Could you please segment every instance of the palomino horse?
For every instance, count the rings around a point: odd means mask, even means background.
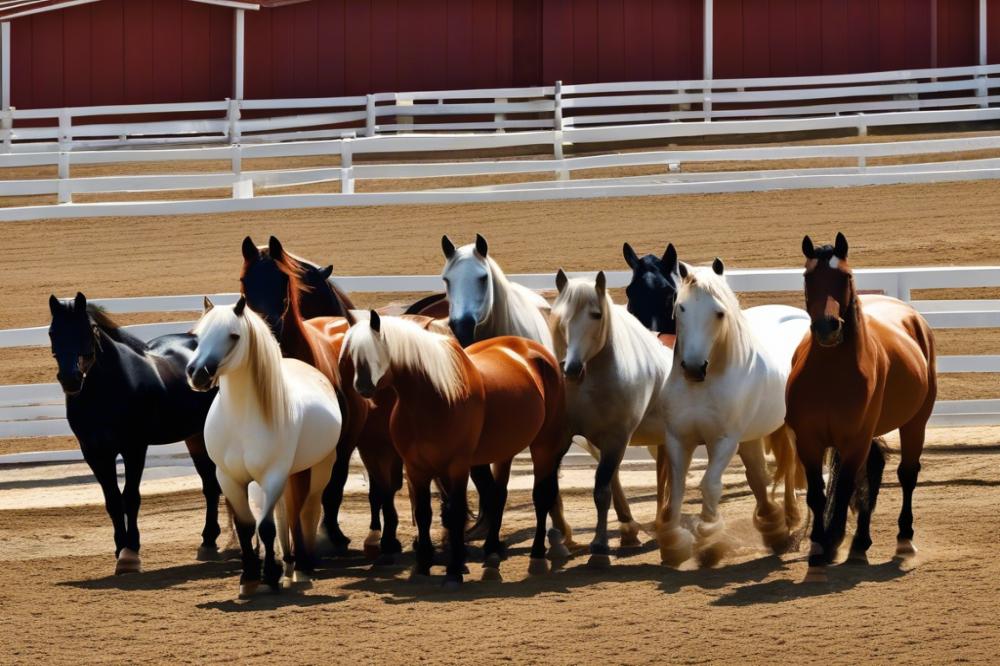
[[[806,306],[812,321],[811,332],[796,350],[787,389],[787,422],[794,432],[798,453],[807,471],[807,503],[813,514],[808,581],[826,581],[825,565],[833,560],[844,536],[848,506],[859,477],[862,483],[857,495],[858,525],[851,547],[850,558],[866,563],[870,540],[870,519],[875,506],[885,462],[884,453],[873,439],[899,428],[901,459],[897,472],[904,498],[898,521],[897,557],[913,556],[912,496],[917,480],[926,428],[937,394],[934,340],[930,326],[912,307],[896,299],[878,295],[858,296],[848,261],[848,243],[843,234],[838,234],[834,246],[815,247],[807,235],[801,247],[806,258],[805,281]],[[840,469],[831,476],[831,509],[828,513],[822,471],[824,451],[833,446]]]
[[[709,462],[701,483],[702,497],[701,521],[696,527],[698,559],[703,566],[715,565],[724,554],[723,521],[718,509],[722,491],[722,475],[738,449],[746,470],[746,477],[757,502],[753,520],[768,546],[777,551],[786,545],[789,533],[784,510],[769,497],[764,438],[772,438],[772,448],[791,448],[784,426],[784,388],[791,366],[791,356],[807,330],[810,321],[804,311],[783,305],[765,305],[742,311],[737,297],[725,281],[723,261],[716,259],[711,268],[689,269],[681,263],[679,270],[682,281],[676,299],[677,340],[674,350],[675,364],[666,388],[669,411],[667,441],[671,472],[670,499],[659,521],[659,543],[663,562],[676,566],[691,557],[693,537],[680,523],[686,477],[694,450],[700,443],[707,446]],[[785,489],[789,514],[794,516],[794,486]],[[787,464],[794,464],[794,455],[780,457]]]
[[[355,367],[354,385],[361,395],[373,396],[380,387],[391,387],[397,395],[389,425],[393,441],[404,461],[418,528],[416,575],[429,574],[434,552],[430,531],[432,514],[430,490],[431,480],[439,479],[447,495],[445,516],[450,552],[445,587],[456,587],[461,583],[466,557],[464,530],[467,517],[466,492],[471,468],[508,460],[525,448],[531,449],[535,480],[533,495],[536,517],[536,534],[532,545],[530,573],[547,571],[544,546],[546,520],[558,493],[558,466],[569,442],[564,430],[564,389],[554,356],[539,343],[521,338],[501,337],[477,343],[464,350],[453,337],[430,332],[411,321],[393,317],[381,317],[372,310],[369,322],[356,324],[348,333],[341,352]],[[504,507],[485,494],[490,529],[484,547],[486,557],[483,579],[499,579],[500,549],[499,533]]]
[[[282,358],[279,347],[266,323],[251,310],[247,310],[244,296],[232,307],[214,307],[206,298],[206,310],[193,331],[198,339],[197,351],[187,366],[188,383],[197,390],[206,391],[217,385],[219,390],[206,419],[205,440],[209,454],[216,463],[219,482],[232,507],[242,551],[243,567],[240,583],[240,598],[251,595],[261,580],[260,559],[252,541],[256,530],[265,550],[263,581],[275,591],[279,589],[282,568],[275,560],[275,539],[274,508],[284,494],[287,522],[295,543],[295,581],[308,581],[313,566],[322,492],[329,480],[342,427],[342,412],[333,386],[324,374],[299,360]],[[263,491],[261,514],[256,526],[247,495],[249,482],[255,481]]]
[[[583,437],[601,453],[595,480],[594,497],[598,515],[596,534],[590,546],[592,567],[610,566],[607,530],[607,514],[612,500],[611,483],[628,445],[663,446],[667,414],[664,389],[672,364],[671,352],[622,306],[615,305],[607,292],[605,275],[601,271],[594,282],[578,279],[569,280],[561,269],[555,278],[559,294],[553,306],[553,328],[555,345],[567,382],[567,417],[569,434]],[[631,520],[623,525],[623,534],[638,532],[638,525]]]
[[[206,504],[206,514],[198,560],[217,559],[219,487],[215,477],[215,467],[205,450],[202,429],[215,393],[195,393],[185,383],[184,370],[196,344],[194,336],[187,334],[161,336],[147,343],[127,333],[78,292],[74,300],[63,303],[51,295],[49,302],[52,320],[49,332],[53,354],[59,366],[57,378],[66,396],[66,417],[86,460],[102,489],[106,508],[114,527],[116,573],[140,571],[140,537],[137,518],[140,505],[139,488],[148,446],[185,440],[201,481]],[[115,460],[120,453],[126,470],[124,492],[119,489]]]

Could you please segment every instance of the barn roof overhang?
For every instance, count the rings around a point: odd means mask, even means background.
[[[31,15],[60,10],[74,6],[94,3],[102,0],[0,0],[0,21],[6,21]],[[259,0],[255,1],[245,0],[187,0],[192,2],[229,7],[236,9],[255,10],[262,8],[275,7],[306,2],[310,0]]]

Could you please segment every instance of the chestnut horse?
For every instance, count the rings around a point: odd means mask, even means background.
[[[926,427],[937,395],[934,341],[930,326],[909,304],[881,295],[858,296],[848,260],[848,242],[839,232],[834,246],[815,247],[808,235],[804,238],[806,306],[812,321],[811,329],[795,353],[786,392],[786,421],[795,433],[798,454],[805,467],[808,487],[807,502],[813,514],[808,581],[826,581],[825,565],[833,560],[844,536],[848,507],[860,479],[856,500],[859,524],[851,546],[851,559],[865,563],[871,542],[870,525],[885,463],[884,453],[874,439],[899,428],[902,457],[897,472],[903,493],[903,506],[898,520],[897,557],[913,556],[912,496],[917,480]],[[833,446],[836,464],[831,479],[831,509],[828,513],[822,467],[825,449]]]
[[[418,528],[416,575],[428,575],[435,551],[429,535],[432,515],[430,485],[433,479],[439,479],[447,496],[444,510],[450,553],[444,587],[455,588],[461,583],[466,557],[464,533],[467,516],[466,493],[471,467],[508,460],[525,448],[530,448],[535,476],[533,495],[537,525],[531,551],[530,573],[543,573],[548,569],[545,557],[546,520],[558,493],[558,467],[570,443],[564,427],[565,408],[562,379],[554,355],[537,342],[510,336],[481,341],[464,350],[453,337],[430,332],[413,322],[396,317],[382,317],[372,310],[369,322],[354,325],[347,334],[341,355],[355,368],[354,386],[362,396],[373,396],[380,387],[391,387],[397,396],[390,421],[391,437],[405,465]],[[499,580],[500,546],[499,533],[504,507],[489,494],[482,495],[489,518],[489,532],[484,547],[486,555],[483,579]]]

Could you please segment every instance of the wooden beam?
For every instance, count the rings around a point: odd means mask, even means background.
[[[11,94],[11,67],[10,63],[11,53],[11,26],[10,22],[2,22],[0,25],[0,110],[6,110],[10,108]]]
[[[238,100],[242,100],[244,96],[245,47],[245,13],[243,9],[236,9],[234,13],[234,58],[233,81],[233,99]]]

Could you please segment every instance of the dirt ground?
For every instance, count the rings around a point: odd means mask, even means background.
[[[892,559],[900,494],[891,457],[873,526],[874,543],[868,566],[833,566],[828,584],[800,584],[805,571],[804,549],[775,557],[763,551],[751,523],[752,502],[737,475],[729,475],[722,508],[736,548],[718,569],[664,568],[653,544],[618,555],[610,571],[590,571],[582,554],[548,576],[527,579],[527,551],[532,525],[529,494],[517,491],[510,497],[504,530],[509,549],[502,583],[479,582],[481,554],[474,549],[464,589],[448,594],[437,586],[444,569],[435,567],[433,581],[408,581],[409,554],[395,567],[375,569],[359,556],[325,563],[312,589],[236,601],[239,562],[197,563],[193,561],[202,512],[199,494],[146,497],[142,511],[144,573],[114,577],[109,528],[102,507],[5,512],[0,523],[0,609],[5,619],[4,661],[11,663],[233,663],[500,663],[774,663],[994,663],[1000,634],[996,619],[1000,562],[997,557],[998,446],[990,445],[959,450],[928,449],[915,500],[917,559],[903,563]],[[584,541],[595,517],[590,493],[582,489],[567,495],[571,521]],[[345,528],[358,542],[364,536],[367,507],[359,495],[348,497]],[[639,520],[653,517],[652,486],[629,488]],[[697,513],[696,493],[689,492],[685,514]],[[404,523],[401,538],[408,544],[413,530]]]
[[[192,561],[200,527],[200,496],[186,493],[145,498],[141,518],[145,574],[113,578],[109,524],[102,508],[0,512],[0,614],[4,625],[3,662],[206,663],[231,662],[495,662],[752,663],[780,661],[821,663],[995,661],[1000,632],[996,623],[1000,481],[997,438],[980,434],[973,441],[935,434],[914,500],[919,558],[901,565],[891,559],[900,497],[891,459],[874,524],[872,566],[836,566],[827,585],[803,586],[803,551],[772,557],[757,546],[745,482],[729,485],[722,511],[741,545],[717,570],[664,569],[653,545],[618,559],[610,572],[589,571],[582,556],[546,578],[526,579],[527,548],[531,525],[530,495],[513,492],[504,529],[511,549],[502,584],[481,583],[475,557],[465,589],[446,595],[433,584],[406,581],[407,559],[389,571],[375,571],[359,557],[327,564],[313,589],[237,603],[237,562],[199,564]],[[624,268],[620,244],[627,239],[641,252],[659,252],[672,240],[686,261],[703,262],[720,255],[730,267],[799,266],[802,234],[827,242],[840,230],[848,234],[854,266],[996,265],[1000,228],[1000,188],[992,181],[947,184],[582,201],[310,210],[162,218],[59,220],[3,224],[4,258],[0,263],[0,328],[47,325],[49,293],[67,296],[81,290],[94,297],[212,293],[237,290],[241,240],[249,233],[260,243],[275,233],[291,251],[333,266],[338,275],[437,273],[441,269],[440,234],[468,243],[478,231],[488,237],[491,251],[509,273]],[[0,350],[0,384],[53,381],[55,371],[47,349]],[[939,332],[941,353],[1000,353],[1000,330]],[[942,376],[942,398],[996,397],[995,375]],[[590,492],[580,489],[568,496],[570,514],[585,541],[595,518]],[[358,544],[365,534],[367,504],[352,494],[344,512],[349,533]],[[646,483],[628,488],[641,520],[653,517],[652,471]],[[24,440],[0,442],[0,452],[67,447],[68,438],[54,438],[34,446]],[[997,289],[919,294],[920,298],[1000,297]],[[357,296],[359,306],[382,304],[388,295]],[[149,320],[141,315],[121,318],[129,323]],[[413,538],[407,523],[402,541]]]

